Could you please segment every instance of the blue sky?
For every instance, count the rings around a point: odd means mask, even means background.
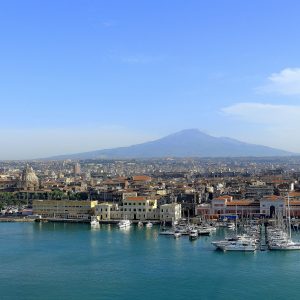
[[[254,143],[300,152],[300,141],[297,137],[300,127],[300,76],[299,1],[259,0],[246,1],[232,0],[187,1],[169,0],[134,1],[114,0],[105,1],[79,0],[26,1],[2,0],[0,4],[0,113],[0,132],[1,136],[0,159],[33,158],[65,153],[71,153],[133,144],[157,138],[182,129],[197,128],[216,136],[227,136]]]

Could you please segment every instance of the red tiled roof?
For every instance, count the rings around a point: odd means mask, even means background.
[[[269,195],[271,196],[264,196],[263,199],[271,201],[275,201],[281,199],[282,199],[282,197],[274,195]]]
[[[138,196],[140,197],[128,197],[127,200],[132,201],[143,201],[147,199],[144,197]]]
[[[300,197],[300,192],[290,192],[289,195],[291,197]]]
[[[227,203],[227,206],[246,206],[254,204],[254,201],[244,200],[235,200],[237,201],[232,201]]]
[[[132,177],[133,181],[151,181],[151,177],[144,175],[136,175],[138,176],[134,176]]]

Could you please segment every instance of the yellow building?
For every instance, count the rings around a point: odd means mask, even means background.
[[[157,207],[157,200],[148,199],[144,197],[129,197],[125,199],[123,199],[123,204],[121,209],[122,211],[123,218],[125,218],[131,220],[159,220],[159,211]]]
[[[114,204],[106,203],[100,203],[102,204],[97,204],[95,208],[95,215],[96,215],[98,220],[110,220],[111,218],[111,212],[113,205]]]
[[[97,201],[91,201],[83,200],[85,201],[67,200],[33,200],[33,214],[41,215],[44,218],[50,218],[73,219],[89,219],[90,216],[94,214],[94,208],[97,204]]]
[[[181,204],[175,203],[171,203],[169,204],[165,204],[160,206],[160,220],[165,222],[178,221],[181,217]]]

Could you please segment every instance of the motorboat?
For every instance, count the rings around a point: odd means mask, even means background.
[[[234,230],[236,227],[234,223],[228,223],[227,226],[228,229]]]
[[[173,235],[175,239],[180,238],[182,234],[180,232],[176,231],[176,233],[175,231]]]
[[[146,223],[146,227],[148,228],[152,228],[153,224],[154,223],[151,223],[150,221]]]
[[[224,246],[234,243],[238,242],[253,243],[255,244],[256,240],[255,240],[251,237],[245,234],[241,235],[237,235],[226,238],[223,240],[213,241],[212,244],[213,245],[218,249],[222,249],[223,251]]]
[[[90,224],[92,228],[99,228],[100,226],[99,222],[97,218],[98,217],[92,216],[91,219]]]
[[[144,226],[142,221],[139,221],[138,223],[138,227],[143,227]]]
[[[158,233],[161,235],[174,235],[174,231],[172,228],[172,230],[164,228]]]
[[[122,220],[119,220],[121,221],[117,224],[119,228],[126,228],[130,226],[131,225],[131,221],[126,219]]]
[[[220,248],[224,251],[241,251],[252,252],[256,250],[257,248],[256,244],[252,241],[240,240],[236,240],[238,241],[233,241],[229,243],[220,246]]]
[[[205,227],[199,227],[197,228],[198,232],[198,235],[205,236],[209,236],[211,234],[211,230]]]
[[[198,237],[198,230],[196,229],[192,229],[191,231],[190,229],[189,238],[191,240],[196,240]]]

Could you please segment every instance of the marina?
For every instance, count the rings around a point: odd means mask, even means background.
[[[300,240],[298,207],[300,202],[300,192],[285,193],[281,196],[263,196],[259,201],[237,200],[227,195],[212,198],[210,203],[202,204],[179,202],[162,203],[163,197],[138,196],[136,191],[129,194],[124,191],[117,191],[122,198],[117,203],[92,200],[32,200],[32,209],[20,209],[11,205],[2,210],[0,238],[1,248],[0,299],[81,299],[160,299],[228,299],[228,295],[236,299],[280,299],[284,298],[295,299],[299,293],[298,288],[300,261]],[[141,184],[135,179],[143,179],[146,186],[151,178],[147,176],[132,176],[131,184],[141,189]]]
[[[299,291],[297,283],[300,279],[300,251],[283,252],[279,251],[229,252],[216,251],[212,242],[220,240],[233,234],[231,230],[221,227],[208,236],[201,236],[191,241],[188,235],[182,235],[178,238],[160,234],[160,226],[155,225],[151,228],[142,227],[132,224],[129,228],[120,229],[115,225],[100,225],[100,228],[91,228],[90,224],[62,223],[52,223],[5,223],[1,224],[0,241],[1,269],[6,271],[0,273],[0,283],[1,299],[40,299],[41,294],[43,299],[81,299],[86,298],[117,299],[174,299],[185,299],[186,295],[191,299],[226,299],[226,295],[240,299],[259,299],[271,297],[275,299],[287,298],[292,299],[298,297]],[[296,241],[299,237],[299,233],[295,232],[291,234]],[[266,284],[266,278],[272,278]],[[175,283],[178,289],[173,289]],[[25,275],[31,273],[30,278]]]

